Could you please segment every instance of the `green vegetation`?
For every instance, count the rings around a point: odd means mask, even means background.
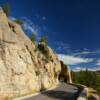
[[[31,37],[31,40],[34,44],[36,40],[36,37],[34,33],[33,33]]]
[[[23,21],[20,19],[16,19],[15,22],[21,26],[23,25]]]
[[[52,57],[50,55],[48,45],[48,41],[46,36],[44,36],[40,39],[39,43],[40,42],[38,45],[38,49],[42,52],[42,55],[43,53],[45,57],[45,61],[48,63],[50,61],[52,61]]]
[[[45,57],[45,60],[47,63],[52,60],[50,55],[48,46],[44,43],[43,42],[39,44],[38,45],[39,52],[40,50],[41,52]]]
[[[36,45],[35,51],[39,51],[43,54],[45,58],[44,59],[47,64],[49,61],[52,61],[52,57],[50,55],[49,51],[47,38],[45,36],[41,38],[38,45]],[[34,44],[36,40],[36,37],[34,33],[33,32],[31,39],[31,40]]]
[[[8,2],[4,5],[3,9],[7,16],[9,17],[10,15],[10,4]],[[18,24],[22,26],[23,25],[23,21],[21,19],[17,19],[14,21]]]
[[[75,83],[83,84],[83,85],[93,88],[98,91],[99,94],[100,92],[100,72],[98,71],[94,71],[96,72],[85,70],[87,71],[73,72],[72,75],[74,84]]]
[[[7,16],[11,15],[10,14],[10,4],[8,2],[4,5],[3,9]]]
[[[45,43],[47,46],[48,42],[47,38],[48,37],[45,36],[41,37],[40,42]]]

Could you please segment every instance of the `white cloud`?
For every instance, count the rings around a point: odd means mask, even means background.
[[[100,61],[99,59],[96,63],[96,65],[100,66]]]
[[[92,71],[96,71],[100,70],[100,67],[95,67],[93,68],[88,68],[88,70]]]
[[[36,36],[38,34],[40,30],[39,26],[35,25],[32,21],[25,16],[21,17],[21,18],[23,21],[23,28],[26,32],[27,30],[30,31],[32,34],[33,32]],[[14,21],[15,19],[16,21],[16,18],[11,16],[10,15],[10,19]]]
[[[46,17],[44,16],[43,15],[42,20],[46,20]]]
[[[79,70],[85,71],[86,69],[87,68],[80,67],[76,67],[72,70],[75,71],[81,71]]]
[[[84,58],[73,56],[62,54],[58,54],[58,58],[64,62],[66,64],[71,65],[75,65],[83,63],[88,63],[93,61],[93,59],[91,58]]]
[[[56,49],[56,51],[60,51],[60,52],[64,51],[68,53],[72,50],[70,48],[72,47],[68,44],[63,42],[54,42],[53,45],[55,45]]]
[[[29,25],[30,24],[24,23],[24,24],[23,26],[26,31],[28,29],[33,32],[35,31],[34,28]]]
[[[35,34],[36,36],[38,34],[40,30],[39,26],[35,25],[31,20],[24,16],[25,17],[20,18],[24,21],[23,27],[25,31],[26,30],[30,31],[30,32]]]
[[[84,55],[94,53],[94,52],[87,51],[83,51],[83,52],[74,53],[73,55]]]
[[[85,48],[82,52],[71,53],[73,54],[71,55],[75,55],[73,56],[78,55],[83,55],[92,54],[96,54],[100,53],[100,49],[93,51],[89,50]]]
[[[16,18],[11,16],[9,18],[14,21],[15,19],[16,21]]]
[[[35,16],[38,20],[42,20],[45,21],[47,19],[46,16],[42,16],[39,14],[35,14]]]
[[[100,67],[96,67],[88,68],[80,67],[76,67],[72,70],[75,71],[76,71],[76,72],[81,70],[84,71],[87,69],[90,71],[96,71],[100,70]]]

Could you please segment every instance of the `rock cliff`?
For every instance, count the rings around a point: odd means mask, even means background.
[[[42,43],[41,43],[38,45],[37,46],[34,42],[33,44],[30,39],[26,36],[21,27],[21,26],[9,19],[3,11],[1,7],[0,10],[0,96],[5,97],[10,97],[21,96],[27,94],[33,93],[37,91],[41,91],[42,90],[47,89],[59,83],[58,78],[59,74],[61,70],[61,66],[60,62],[57,57],[53,52],[51,48]],[[47,57],[45,52],[48,52],[48,56]],[[49,59],[47,58],[49,55]]]
[[[61,65],[61,71],[59,75],[59,80],[62,80],[63,77],[63,81],[66,83],[72,83],[72,79],[71,70],[69,66],[64,64],[63,61],[60,61]]]
[[[61,61],[59,61],[58,57],[48,45],[42,42],[41,42],[38,44],[32,42],[25,34],[22,29],[20,25],[8,18],[2,9],[1,7],[0,9],[0,100],[14,97],[21,96],[33,93],[44,90],[57,85],[58,83],[59,85],[59,81],[60,75],[62,78],[63,76],[66,83],[68,82],[71,83],[71,79],[70,68],[67,66]]]

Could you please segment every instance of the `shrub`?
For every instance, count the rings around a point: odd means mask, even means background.
[[[20,19],[16,19],[15,22],[21,26],[23,25],[23,21]]]
[[[47,44],[48,44],[48,42],[47,37],[43,36],[42,38],[41,36],[40,42]]]
[[[31,41],[34,43],[36,39],[36,37],[34,33],[33,33],[31,37]]]
[[[10,4],[8,2],[4,5],[3,9],[7,16],[11,15],[10,14]]]
[[[38,48],[45,56],[45,60],[48,64],[49,61],[51,61],[51,56],[50,56],[48,47],[45,43],[41,42],[43,43],[38,44]]]

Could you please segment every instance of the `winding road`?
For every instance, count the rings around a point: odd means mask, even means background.
[[[77,100],[77,98],[79,94],[80,91],[82,91],[82,89],[79,89],[79,87],[69,84],[63,83],[61,83],[58,87],[52,90],[49,90],[41,93],[35,96],[33,96],[22,99],[20,100]]]

